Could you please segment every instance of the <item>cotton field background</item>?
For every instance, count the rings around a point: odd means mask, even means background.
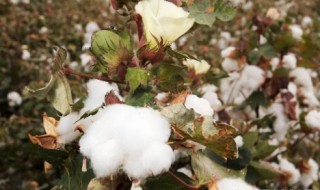
[[[51,0],[1,0],[0,8],[0,189],[9,190],[19,189],[34,190],[46,189],[145,190],[202,190],[301,189],[319,190],[320,133],[320,0],[279,0],[275,1],[223,0],[79,0],[75,1]]]

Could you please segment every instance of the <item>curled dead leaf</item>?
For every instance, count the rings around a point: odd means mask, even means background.
[[[36,135],[34,136],[30,134],[28,134],[30,141],[34,144],[36,144],[42,147],[42,148],[49,149],[58,149],[59,147],[58,143],[57,142],[57,137],[52,135]]]
[[[185,91],[181,93],[173,95],[173,99],[171,100],[170,105],[176,104],[180,104],[178,103],[184,104],[188,95],[192,93],[191,92],[187,90],[188,91]]]
[[[49,117],[46,113],[44,114],[43,115],[43,126],[45,131],[47,135],[51,135],[57,137],[58,135],[56,129],[57,124],[58,126],[58,122],[55,118],[51,117]]]
[[[123,103],[118,97],[112,89],[110,92],[105,95],[105,105],[119,104],[123,104]]]

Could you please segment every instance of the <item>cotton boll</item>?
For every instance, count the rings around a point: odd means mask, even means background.
[[[297,40],[301,40],[303,35],[303,31],[299,25],[295,24],[292,25],[288,27],[290,28],[293,38],[295,38]]]
[[[318,173],[317,175],[319,168],[319,167],[316,161],[312,159],[309,159],[308,161],[309,169],[306,173],[302,173],[300,180],[301,184],[306,188],[310,186],[313,182],[318,180]]]
[[[297,68],[296,68],[289,73],[290,78],[293,78],[296,85],[300,86],[306,90],[307,92],[313,91],[313,85],[311,77],[309,73],[305,68],[299,67]]]
[[[157,175],[163,172],[168,171],[171,165],[174,160],[174,156],[173,151],[170,147],[169,145],[163,143],[157,142],[153,142],[155,143],[150,144],[143,155],[142,159],[144,166],[145,167],[147,171],[151,172],[152,175]]]
[[[288,119],[284,112],[284,106],[280,103],[273,103],[269,109],[269,113],[275,114],[276,118],[273,124],[275,132],[275,135],[278,140],[281,141],[285,140],[285,137],[287,133],[288,127],[289,129],[288,123]]]
[[[244,3],[246,1],[242,0],[230,0],[231,3],[235,6],[239,6],[239,5]]]
[[[278,58],[272,58],[270,61],[270,63],[272,71],[274,71],[278,66],[280,62],[280,59]]]
[[[80,132],[79,131],[75,131],[75,127],[78,125],[74,123],[80,118],[80,117],[78,113],[73,112],[68,115],[63,117],[60,119],[56,128],[56,130],[59,136],[58,137],[58,142],[62,144],[66,144],[76,139],[80,134]]]
[[[253,6],[253,2],[251,1],[249,1],[247,2],[242,5],[242,9],[245,11],[247,11],[251,10]]]
[[[134,184],[136,183],[132,183],[132,185],[130,189],[131,190],[143,190],[141,186],[139,185]]]
[[[297,61],[296,57],[293,53],[289,53],[285,55],[285,57],[284,55],[282,60],[283,64],[283,67],[287,69],[292,69],[296,68]]]
[[[239,178],[225,178],[220,180],[216,183],[218,190],[251,190],[258,190],[257,188],[250,185],[243,180]]]
[[[263,45],[263,44],[267,43],[267,39],[262,35],[260,35],[259,38],[259,44]]]
[[[20,57],[24,60],[29,60],[31,57],[31,53],[27,50],[23,50],[22,53],[22,57]]]
[[[84,53],[80,55],[81,63],[82,66],[85,66],[89,64],[92,59],[92,57],[88,54]]]
[[[169,94],[164,92],[161,92],[157,94],[155,98],[157,101],[163,101],[167,98]]]
[[[218,111],[221,108],[222,104],[218,97],[218,95],[214,92],[206,92],[202,97],[202,98],[207,100],[210,104],[212,108],[214,111]]]
[[[14,91],[12,91],[8,93],[7,96],[7,101],[9,106],[12,107],[18,106],[21,105],[22,101],[22,97],[21,96],[18,92]]]
[[[198,89],[203,93],[210,92],[216,92],[218,89],[218,87],[212,84],[207,84],[202,86]]]
[[[236,136],[234,139],[235,142],[237,146],[237,148],[241,148],[243,145],[244,144],[242,136]]]
[[[232,54],[236,49],[235,47],[231,46],[221,51],[221,56],[224,58],[230,57]]]
[[[288,87],[288,91],[294,95],[295,97],[297,93],[297,87],[293,82],[289,82]]]
[[[275,8],[269,8],[267,12],[266,17],[267,17],[273,20],[274,21],[278,20],[280,16],[280,15],[279,11]]]
[[[214,112],[210,105],[210,104],[207,99],[197,97],[196,95],[188,95],[186,99],[185,104],[186,108],[191,109],[192,109],[197,113],[204,116],[212,116]]]
[[[320,112],[317,111],[317,110],[313,110],[311,111],[305,116],[305,120],[308,127],[316,129],[320,129]]]
[[[90,21],[92,22],[87,23],[86,27],[85,28],[85,29],[87,33],[91,33],[91,34],[95,32],[100,30],[100,28],[96,22]]]
[[[239,70],[240,68],[238,63],[237,60],[236,60],[229,58],[225,58],[222,63],[221,65],[222,65],[223,70],[229,73],[232,72]]]
[[[311,17],[307,16],[303,17],[301,25],[303,28],[306,28],[312,25],[313,23],[313,21]]]
[[[117,172],[124,159],[124,152],[115,140],[109,140],[97,146],[93,147],[92,152],[92,156],[90,157],[93,170],[97,178],[109,176]]]
[[[187,66],[189,69],[193,69],[194,70],[196,75],[199,75],[207,73],[210,68],[210,65],[204,60],[199,61],[194,59],[188,59],[184,61],[183,60],[183,65]]]
[[[288,173],[289,173],[289,177],[288,182],[289,185],[292,185],[298,182],[300,178],[301,175],[298,169],[290,162],[286,159],[284,158],[280,158],[279,162],[279,166],[280,170],[285,172]]]
[[[313,107],[311,108],[318,107],[320,104],[320,103],[316,96],[314,95],[313,91],[306,91],[302,89],[301,91],[304,97],[303,103],[309,105],[309,107]]]
[[[242,73],[241,81],[242,85],[250,90],[255,90],[264,82],[265,78],[265,74],[263,70],[256,66],[252,65],[246,65],[243,70]],[[250,95],[252,93],[251,91]]]

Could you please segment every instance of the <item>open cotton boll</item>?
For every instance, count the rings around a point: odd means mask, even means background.
[[[275,137],[280,141],[286,140],[285,139],[285,137],[287,133],[288,127],[289,129],[288,123],[288,119],[284,112],[284,106],[280,103],[274,103],[270,106],[269,111],[269,113],[275,114],[276,118],[273,124],[275,132]]]
[[[143,190],[141,186],[134,183],[132,183],[132,185],[130,189],[131,190]]]
[[[236,190],[258,190],[257,188],[250,185],[243,180],[239,178],[225,178],[220,180],[216,183],[218,190]]]
[[[295,24],[291,25],[289,27],[291,31],[293,38],[295,38],[297,40],[301,40],[303,35],[303,31],[299,25]]]
[[[238,60],[236,60],[229,58],[225,58],[221,64],[224,71],[228,72],[228,73],[236,71],[240,69],[239,65],[237,61]]]
[[[307,16],[303,17],[301,25],[303,25],[301,26],[305,28],[312,25],[313,23],[313,21],[311,17]]]
[[[262,35],[260,35],[259,38],[259,44],[263,45],[263,44],[267,43],[267,39]]]
[[[287,53],[289,54],[284,55],[282,61],[283,63],[283,67],[287,69],[292,69],[296,68],[297,60],[295,54],[291,53]]]
[[[191,109],[192,109],[197,113],[204,116],[212,116],[214,113],[213,109],[212,109],[210,104],[209,101],[203,98],[200,98],[195,95],[188,95],[186,99],[185,104],[186,108]]]
[[[142,159],[144,166],[147,171],[151,172],[152,175],[157,175],[163,172],[168,171],[171,165],[171,164],[174,160],[174,155],[173,151],[169,145],[163,143],[157,142],[152,142],[154,143],[150,144],[144,153],[142,157]]]
[[[215,92],[206,92],[202,97],[202,98],[207,100],[210,104],[211,108],[215,111],[217,111],[221,108],[222,104],[218,97],[217,93]]]
[[[231,46],[221,51],[221,56],[224,58],[230,57],[236,49],[235,47]]]
[[[159,101],[163,101],[167,98],[169,94],[165,92],[162,92],[158,93],[155,97],[155,99]]]
[[[22,53],[22,57],[20,57],[24,60],[29,60],[31,57],[31,53],[27,50],[23,50]]]
[[[96,22],[91,21],[89,22],[88,22],[85,28],[85,29],[87,33],[91,33],[91,34],[99,30],[100,30],[100,28]]]
[[[235,6],[239,6],[241,4],[245,3],[245,0],[230,0],[231,3]]]
[[[305,120],[308,127],[316,129],[320,129],[320,112],[317,111],[317,110],[313,110],[311,111],[305,116]]]
[[[18,92],[14,91],[12,91],[8,93],[7,96],[7,101],[9,106],[12,107],[18,106],[21,105],[22,101],[22,97],[21,96]]]
[[[58,142],[62,144],[66,144],[76,139],[80,134],[80,132],[79,131],[75,131],[75,127],[79,124],[75,124],[75,123],[80,117],[79,113],[73,112],[68,115],[60,118],[60,119],[56,128],[56,130],[58,134]]]
[[[218,89],[218,87],[212,84],[206,84],[202,86],[198,89],[203,93],[210,92],[216,92]]]
[[[272,58],[270,61],[270,63],[272,71],[274,71],[278,66],[280,62],[280,59],[278,58]]]
[[[294,83],[303,88],[307,91],[313,91],[313,86],[312,79],[307,69],[301,67],[297,67],[289,73],[290,78],[293,78]]]
[[[262,84],[265,79],[265,74],[263,70],[256,66],[252,65],[246,65],[243,70],[242,73],[241,82],[243,87],[247,88],[250,90],[255,90]],[[251,91],[250,95],[252,93]]]
[[[309,169],[306,173],[302,173],[300,180],[301,184],[306,188],[310,186],[313,182],[318,180],[318,173],[319,167],[316,161],[312,159],[309,159],[308,161]]]
[[[93,170],[97,178],[108,176],[109,176],[116,173],[123,162],[124,158],[124,153],[120,146],[119,145],[115,140],[109,140],[97,146],[93,147],[92,152],[92,156],[90,157]]]
[[[284,158],[280,158],[279,161],[279,166],[280,170],[284,172],[289,174],[288,177],[289,177],[288,182],[289,185],[292,185],[298,182],[300,178],[301,175],[298,169],[290,162],[286,159]]]
[[[114,154],[101,153],[94,151],[96,147],[104,147],[107,141],[114,140],[116,143],[117,149],[123,150],[124,158],[122,161],[116,160],[113,162],[117,163],[122,163],[117,165],[117,169],[122,168],[128,175],[130,177],[137,179],[143,179],[151,175],[155,174],[155,175],[162,171],[166,171],[170,166],[174,159],[174,155],[172,150],[166,143],[171,133],[169,122],[157,111],[150,108],[138,108],[122,104],[114,104],[106,107],[101,113],[101,117],[94,121],[80,140],[79,142],[80,148],[80,152],[87,157],[90,158],[93,166],[97,165],[102,167],[98,160],[113,160],[108,156],[112,156]],[[107,165],[103,165],[107,172],[103,173],[97,167],[93,167],[95,173],[102,177],[106,177],[110,172],[107,171],[116,171],[113,167]],[[115,156],[113,158],[121,158],[119,157]]]

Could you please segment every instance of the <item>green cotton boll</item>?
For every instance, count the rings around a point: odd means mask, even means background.
[[[100,64],[104,65],[108,69],[108,73],[112,75],[116,75],[117,67],[122,63],[127,64],[131,61],[133,54],[132,48],[131,39],[128,33],[123,31],[119,32],[110,30],[103,30],[95,33],[92,37],[91,51],[98,60]]]

